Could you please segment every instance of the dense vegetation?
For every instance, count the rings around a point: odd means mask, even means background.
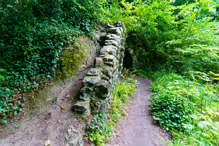
[[[61,70],[62,53],[62,49],[70,45],[74,42],[74,38],[82,34],[91,35],[96,23],[97,18],[93,10],[96,10],[98,3],[87,1],[80,1],[78,2],[70,0],[59,1],[49,0],[38,0],[34,1],[24,0],[5,0],[0,3],[0,28],[1,32],[0,39],[0,44],[1,48],[0,55],[0,116],[2,123],[7,123],[10,117],[18,115],[27,99],[33,95],[33,91],[47,86],[50,81],[54,79],[57,69]]]
[[[155,94],[151,101],[152,105],[151,109],[154,119],[166,130],[172,133],[174,137],[173,145],[216,145],[219,143],[218,138],[219,124],[219,88],[218,84],[219,80],[219,21],[219,5],[213,0],[178,0],[174,1],[164,0],[118,0],[110,1],[104,0],[82,1],[67,0],[55,1],[51,0],[45,1],[41,0],[31,1],[17,0],[7,0],[1,3],[0,10],[0,28],[1,32],[0,41],[1,50],[0,57],[0,114],[4,124],[12,116],[18,114],[24,105],[27,95],[31,95],[32,91],[43,87],[56,76],[56,70],[60,68],[62,53],[62,48],[70,45],[74,42],[74,38],[82,34],[91,35],[96,24],[114,23],[120,21],[126,25],[127,47],[134,50],[135,62],[134,66],[137,74],[154,79],[152,87]],[[103,126],[101,131],[96,131],[96,135],[89,135],[90,140],[102,143],[105,139]],[[98,121],[100,119],[106,117],[106,115],[102,115],[93,119]],[[98,134],[104,137],[97,139]],[[91,130],[95,131],[95,127]]]
[[[219,76],[219,58],[218,54],[219,50],[218,13],[218,8],[216,8],[216,4],[213,0],[191,1],[177,1],[173,3],[171,1],[153,0],[146,1],[148,2],[140,1],[127,2],[125,1],[116,2],[108,9],[104,9],[101,18],[103,22],[113,23],[119,20],[126,24],[127,32],[127,47],[134,49],[136,62],[134,65],[136,69],[142,69],[135,72],[140,75],[154,79],[152,88],[155,93],[151,101],[151,110],[154,118],[166,131],[170,131],[173,136],[173,145],[216,145],[219,143],[218,134],[219,129],[218,125],[219,115],[218,109],[219,105],[219,88],[218,84]]]

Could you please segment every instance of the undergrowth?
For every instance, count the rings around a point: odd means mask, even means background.
[[[115,88],[112,99],[111,100],[111,107],[109,113],[106,113],[95,115],[90,123],[88,128],[88,132],[87,136],[90,141],[98,146],[103,146],[105,142],[109,140],[112,136],[113,135],[113,131],[116,125],[122,118],[126,116],[126,112],[125,110],[127,106],[128,100],[131,98],[133,98],[138,86],[138,82],[135,80],[134,76],[131,76],[127,78],[125,77],[120,81],[116,83]]]
[[[219,132],[219,113],[218,109],[219,105],[219,97],[218,99],[219,88],[218,84],[204,83],[206,84],[198,83],[197,81],[189,80],[188,78],[172,73],[156,73],[156,77],[152,85],[153,91],[156,93],[152,99],[151,104],[152,104],[151,111],[152,109],[154,119],[158,121],[161,126],[168,131],[172,131],[174,136],[174,145],[217,145],[219,141],[218,137],[219,135],[218,130]]]
[[[83,34],[84,35],[91,36],[97,21],[97,17],[95,14],[94,9],[98,11],[98,2],[84,1],[60,0],[62,1],[46,0],[5,0],[0,2],[0,28],[1,32],[0,39],[0,115],[0,122],[3,124],[7,124],[10,118],[19,114],[22,110],[28,98],[33,96],[36,90],[42,89],[48,86],[53,81],[56,76],[58,71],[62,70],[63,56],[63,49],[73,44],[76,37]],[[72,52],[71,56],[75,56]]]

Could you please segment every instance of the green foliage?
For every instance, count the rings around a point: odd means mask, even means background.
[[[185,72],[194,71],[194,70],[202,72],[207,72],[211,71],[214,72],[218,72],[219,68],[219,64],[218,63],[219,57],[217,53],[218,53],[219,49],[218,47],[205,46],[201,45],[192,45],[187,48],[183,49],[178,48],[171,52],[171,53],[175,55],[170,56],[168,62],[167,60],[166,68],[169,68],[169,70],[173,69],[177,69],[177,72],[181,73]]]
[[[218,29],[218,14],[214,0],[191,1],[177,0],[173,3],[167,0],[153,0],[145,1],[141,0],[130,2],[124,0],[114,3],[112,7],[103,9],[100,15],[103,22],[109,23],[113,23],[119,20],[123,22],[127,29],[127,46],[133,50],[135,58],[138,63],[136,67],[149,71],[145,75],[145,71],[135,71],[136,74],[154,79],[153,88],[155,93],[151,101],[151,109],[155,120],[165,129],[172,132],[174,136],[174,144],[185,145],[215,145],[219,142],[217,141],[218,133],[218,118],[218,111],[216,107],[218,107],[218,74],[219,66],[218,62],[219,58],[218,53],[219,40]],[[203,119],[204,113],[210,110],[214,115]],[[151,71],[156,71],[155,73]]]
[[[82,1],[63,0],[59,1],[49,0],[38,0],[34,1],[24,0],[20,0],[16,1],[12,0],[8,0],[1,2],[0,9],[0,28],[1,32],[0,39],[0,46],[1,50],[0,57],[0,100],[3,104],[0,104],[0,118],[4,121],[8,120],[10,117],[18,115],[18,113],[22,111],[22,108],[28,97],[32,95],[34,91],[46,87],[53,80],[57,73],[57,69],[62,70],[61,66],[62,62],[61,58],[63,54],[62,49],[74,43],[74,38],[82,34],[91,35],[97,21],[97,17],[93,10],[98,8],[98,2]]]
[[[88,37],[84,36],[79,36],[81,37],[76,38],[73,45],[70,46],[63,50],[62,57],[61,70],[57,73],[57,77],[55,78],[62,78],[60,79],[70,78],[74,76],[82,67],[86,65],[86,61],[90,59],[90,52],[94,50],[90,50],[93,49],[94,49]]]
[[[108,121],[108,115],[105,113],[101,114],[99,114],[94,116],[92,119],[90,126],[89,124],[88,135],[88,139],[94,143],[98,146],[100,146],[104,145],[104,142],[109,139],[112,135],[112,130],[108,125],[106,121]]]
[[[115,90],[113,94],[113,98],[111,100],[111,109],[109,113],[105,113],[97,115],[94,116],[90,124],[89,123],[88,134],[88,139],[94,143],[98,146],[106,145],[104,143],[110,139],[112,137],[113,131],[114,126],[126,115],[124,108],[126,107],[127,101],[130,97],[133,97],[137,89],[138,83],[135,79],[134,81],[134,76],[130,76],[132,77],[126,78],[124,76],[124,80],[121,82],[116,83]]]
[[[59,1],[47,0],[38,0],[34,1],[24,0],[6,0],[1,2],[0,11],[0,28],[1,32],[0,39],[0,45],[1,49],[0,58],[0,114],[3,124],[7,123],[9,118],[16,115],[21,112],[27,97],[33,95],[33,91],[44,87],[57,75],[57,68],[62,70],[61,64],[65,64],[69,70],[75,69],[72,64],[76,65],[79,63],[74,58],[79,58],[85,54],[82,50],[74,50],[70,53],[63,53],[62,48],[66,48],[73,43],[76,36],[83,34],[91,35],[92,31],[99,18],[101,23],[114,23],[121,20],[126,26],[127,46],[132,49],[137,60],[137,67],[151,72],[137,71],[135,73],[145,77],[151,77],[154,81],[152,87],[155,93],[151,101],[153,115],[154,119],[158,121],[161,126],[174,134],[174,145],[218,145],[218,109],[219,104],[218,97],[219,90],[218,83],[219,58],[218,54],[219,50],[218,13],[218,5],[212,0],[189,1],[181,0],[172,1],[166,0],[150,0],[146,1],[142,0],[96,0],[92,1],[74,0],[63,0]],[[126,114],[122,109],[128,98],[133,95],[136,89],[136,83],[132,78],[121,83],[117,83],[116,88],[112,102],[112,109],[109,115],[105,114],[97,115],[92,120],[88,133],[88,138],[98,145],[103,145],[113,132],[113,126]],[[69,58],[67,61],[62,62],[62,56]]]
[[[152,88],[155,93],[151,100],[151,109],[153,116],[154,120],[158,121],[159,125],[167,131],[171,131],[174,136],[173,140],[173,145],[195,145],[199,146],[204,145],[216,145],[218,142],[218,134],[219,126],[218,128],[219,111],[218,113],[219,100],[218,98],[219,88],[218,84],[214,84],[210,81],[204,81],[198,78],[191,78],[190,73],[186,76],[179,75],[174,73],[162,72],[146,72],[137,70],[136,73],[144,77],[150,77],[153,79]],[[218,75],[211,72],[210,71],[209,76],[216,76]],[[200,75],[200,72],[197,73]]]
[[[185,4],[190,3],[196,2],[195,1],[195,0],[175,0],[175,2],[173,4],[176,6]]]
[[[171,130],[176,130],[180,131],[184,130],[184,129],[183,125],[188,123],[187,122],[191,119],[189,119],[193,109],[191,104],[186,100],[182,100],[180,97],[171,95],[172,94],[160,94],[162,95],[155,96],[151,102],[152,106],[151,105],[151,110],[154,114],[153,115],[154,120],[159,121],[159,123],[164,129],[168,131]]]
[[[218,32],[218,25],[214,20],[214,16],[216,13],[214,2],[211,0],[205,0],[194,3],[186,4],[188,5],[175,6],[170,2],[166,0],[151,0],[146,2],[139,0],[131,3],[124,1],[120,2],[119,8],[114,6],[109,9],[104,9],[101,14],[101,18],[104,22],[113,23],[119,20],[123,22],[127,29],[127,46],[133,49],[137,58],[138,64],[138,68],[154,70],[166,69],[168,68],[176,70],[176,71],[181,70],[180,62],[185,62],[188,60],[178,60],[186,58],[182,52],[183,51],[189,48],[193,48],[194,52],[197,49],[203,49],[207,50],[206,45],[218,46],[219,39]],[[200,64],[197,68],[202,66]],[[184,56],[183,58],[180,56]]]
[[[188,73],[188,77],[197,83],[213,83],[211,84],[218,83],[219,81],[219,74],[215,73],[211,71],[208,73],[201,72],[197,71],[191,71]]]
[[[218,62],[219,58],[218,54],[219,44],[217,9],[214,0],[190,1],[177,0],[173,3],[166,0],[150,0],[145,2],[141,0],[130,2],[123,0],[114,4],[116,5],[104,10],[101,14],[101,18],[104,22],[113,23],[119,20],[123,22],[127,29],[127,46],[133,50],[137,63],[137,67],[148,71],[148,72],[137,70],[135,73],[144,77],[153,78],[154,81],[152,87],[155,93],[151,101],[151,109],[155,120],[165,129],[172,132],[174,136],[174,145],[217,145],[218,141],[218,112],[217,108],[219,103],[218,98],[218,74],[219,66]],[[161,71],[159,74],[157,71]]]

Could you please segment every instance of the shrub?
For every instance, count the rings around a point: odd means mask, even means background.
[[[193,79],[188,76],[183,76],[171,73],[162,72],[152,74],[151,72],[154,81],[152,84],[152,88],[155,93],[151,100],[151,110],[154,118],[164,129],[173,133],[174,137],[173,143],[176,145],[199,145],[197,146],[206,145],[214,145],[218,142],[217,137],[218,126],[216,126],[218,123],[218,112],[217,108],[219,104],[218,93],[218,84],[213,84],[209,82],[204,81],[197,78],[193,81]],[[208,74],[213,74],[212,72]],[[143,72],[140,73],[143,74]]]
[[[161,126],[164,127],[165,130],[170,131],[175,130],[179,131],[183,131],[185,130],[183,126],[183,125],[188,123],[191,119],[190,116],[193,110],[193,104],[188,102],[187,100],[183,99],[179,96],[174,96],[170,94],[166,93],[167,94],[160,94],[154,97],[151,102],[151,111],[153,114],[153,116],[154,120],[158,121]]]

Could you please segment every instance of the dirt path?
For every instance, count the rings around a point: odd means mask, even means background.
[[[127,118],[119,124],[114,139],[106,146],[163,146],[167,145],[167,143],[168,135],[163,132],[159,127],[153,124],[153,120],[151,115],[150,114],[150,95],[151,97],[152,93],[150,90],[150,81],[142,78],[137,78],[140,84],[137,92],[136,99],[133,104],[133,105],[130,106],[128,113],[129,114]]]

